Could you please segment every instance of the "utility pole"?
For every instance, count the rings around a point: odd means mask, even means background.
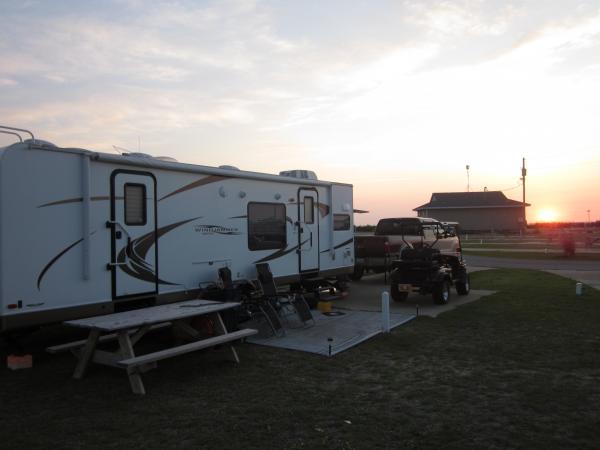
[[[470,181],[469,172],[470,166],[468,165],[466,165],[467,177],[467,192],[470,192]]]
[[[523,211],[522,212],[522,228],[524,233],[526,230],[527,223],[526,218],[526,180],[527,170],[525,166],[525,159],[523,156],[522,163],[522,167],[521,172],[522,176],[521,181],[522,179],[522,192],[523,190],[522,207]]]

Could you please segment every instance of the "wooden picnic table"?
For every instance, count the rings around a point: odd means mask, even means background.
[[[228,332],[219,312],[239,306],[237,302],[220,302],[208,300],[191,300],[180,302],[64,322],[67,325],[90,330],[86,340],[54,346],[47,349],[50,353],[57,353],[61,351],[70,350],[77,356],[78,362],[73,375],[77,380],[82,378],[91,362],[126,369],[133,392],[137,394],[145,394],[141,373],[156,367],[157,361],[193,351],[228,343],[256,334],[256,330],[250,329]],[[134,347],[149,330],[172,326],[193,342],[191,342],[143,355],[135,355]],[[199,316],[206,316],[211,319],[214,327],[214,336],[202,338],[201,333],[189,324],[191,319]],[[114,352],[98,349],[96,344],[116,339],[120,347]],[[232,360],[239,364],[239,358],[234,347],[230,344],[229,348]]]

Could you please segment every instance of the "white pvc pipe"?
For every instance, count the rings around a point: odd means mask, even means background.
[[[385,333],[389,333],[390,329],[390,321],[389,298],[389,294],[386,290],[382,293],[381,300],[382,326],[382,331]]]
[[[582,295],[583,288],[583,284],[581,282],[577,282],[575,291],[578,296]]]

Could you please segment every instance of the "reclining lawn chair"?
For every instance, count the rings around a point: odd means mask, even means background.
[[[260,297],[242,296],[240,290],[236,289],[232,280],[231,270],[227,267],[223,267],[218,270],[218,274],[223,293],[222,299],[228,301],[242,302],[241,314],[246,320],[251,319],[256,321],[261,335],[268,333],[280,337],[285,334],[281,321],[274,307],[265,299]]]
[[[285,318],[290,314],[296,314],[303,327],[310,324],[314,325],[315,322],[309,307],[303,295],[298,293],[286,292],[281,292],[277,290],[273,275],[270,269],[269,264],[265,263],[256,264],[258,279],[262,293],[262,297],[266,299],[273,307],[277,312]]]

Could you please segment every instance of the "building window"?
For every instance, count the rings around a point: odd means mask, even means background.
[[[346,214],[334,214],[334,230],[337,231],[343,231],[350,230],[350,226],[351,222],[350,220],[350,216]]]
[[[146,186],[142,184],[136,184],[128,183],[124,185],[124,194],[125,224],[135,226],[145,225],[147,223],[146,204]]]
[[[312,197],[306,196],[308,197],[304,197],[304,223],[309,224],[314,224],[314,201],[313,197]]]
[[[248,203],[248,248],[253,251],[258,250],[279,249],[283,248],[287,245],[286,226],[286,209],[284,204],[276,203]]]

